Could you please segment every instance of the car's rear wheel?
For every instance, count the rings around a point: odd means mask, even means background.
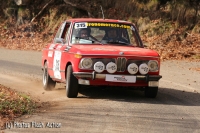
[[[73,74],[72,65],[70,65],[67,67],[66,80],[66,94],[68,98],[73,98],[77,97],[78,93],[79,85],[78,84],[78,80]]]
[[[158,88],[159,87],[146,87],[145,89],[145,93],[144,91],[146,97],[151,98],[155,98],[157,96]]]
[[[52,80],[48,73],[48,69],[47,62],[45,62],[43,69],[43,88],[46,90],[51,90],[55,88],[56,82]]]

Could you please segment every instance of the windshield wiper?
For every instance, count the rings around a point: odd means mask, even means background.
[[[118,42],[122,44],[131,45],[129,43],[121,41]]]

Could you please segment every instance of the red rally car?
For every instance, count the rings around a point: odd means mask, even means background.
[[[52,43],[47,45],[43,50],[42,55],[43,84],[44,90],[52,90],[55,86],[56,82],[62,83],[66,83],[66,94],[70,99],[78,96],[79,87],[82,85],[103,86],[123,86],[133,88],[139,88],[144,91],[145,96],[152,98],[156,97],[158,90],[158,86],[159,80],[162,76],[159,75],[160,67],[160,58],[158,53],[152,50],[144,48],[144,46],[134,24],[129,22],[120,20],[104,19],[82,18],[75,19],[70,19],[63,22],[58,29],[53,39]]]

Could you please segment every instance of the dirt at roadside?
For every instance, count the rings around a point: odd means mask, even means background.
[[[0,130],[5,129],[5,123],[8,122],[13,121],[17,118],[23,115],[27,115],[27,117],[29,117],[28,115],[30,115],[36,112],[40,112],[44,107],[45,109],[51,106],[50,103],[46,102],[42,102],[37,100],[38,99],[32,99],[30,96],[30,95],[24,93],[20,93],[11,89],[0,84]]]

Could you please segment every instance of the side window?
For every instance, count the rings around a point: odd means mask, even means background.
[[[62,38],[65,38],[67,44],[68,40],[69,42],[70,29],[69,31],[70,27],[70,23],[66,23],[66,25],[63,33]]]
[[[139,46],[139,44],[137,36],[134,30],[133,32],[131,29],[128,29],[128,33],[130,38],[130,43],[134,46]]]
[[[58,30],[55,36],[55,38],[61,38],[61,33],[64,27],[65,23],[61,24],[61,25]]]
[[[62,24],[61,25],[57,31],[57,32],[54,38],[54,44],[57,38],[62,38],[64,27],[65,29],[66,22],[65,22]]]

